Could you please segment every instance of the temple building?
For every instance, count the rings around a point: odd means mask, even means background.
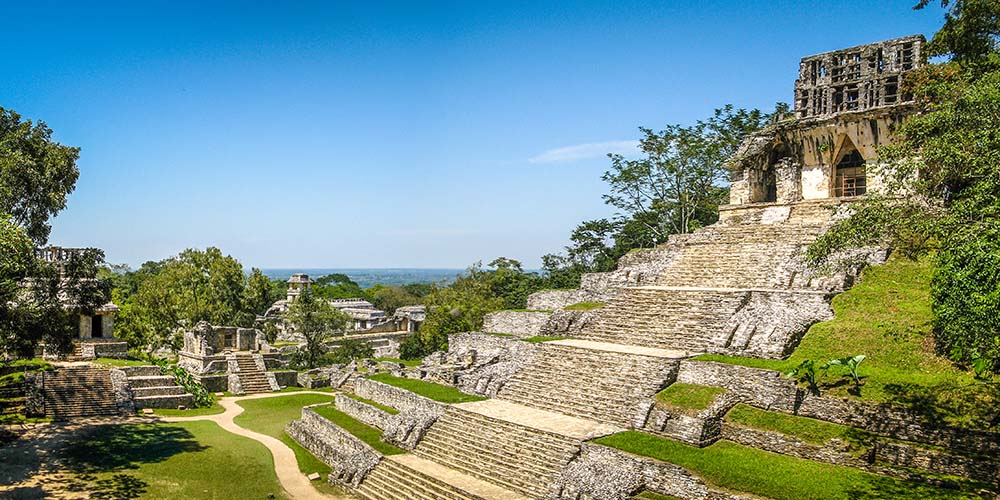
[[[775,202],[784,203],[815,199],[855,197],[879,190],[883,184],[877,174],[869,168],[878,158],[877,147],[891,140],[894,130],[916,110],[912,96],[904,92],[902,82],[906,75],[924,64],[924,36],[916,35],[804,57],[800,62],[799,77],[795,83],[794,118],[777,122],[745,140],[729,165],[732,175],[730,203],[734,205]]]
[[[92,314],[80,312],[73,343],[75,351],[74,357],[85,359],[91,359],[99,357],[125,357],[127,353],[127,344],[116,338],[114,334],[114,323],[115,315],[119,310],[118,306],[109,301],[96,309]],[[67,248],[55,246],[35,249],[35,255],[39,259],[52,264],[61,272],[74,253],[84,251],[80,248]],[[74,304],[69,304],[64,302],[64,307],[68,310],[73,308]]]

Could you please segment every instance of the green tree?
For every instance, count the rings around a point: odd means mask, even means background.
[[[334,273],[319,278],[312,285],[313,292],[316,296],[331,299],[365,298],[366,294],[357,283],[350,279],[346,274]]]
[[[410,293],[406,288],[399,286],[390,286],[377,284],[365,291],[365,295],[373,304],[377,308],[384,311],[389,315],[393,314],[397,308],[407,306],[421,304],[421,298]]]
[[[79,156],[79,148],[61,145],[51,139],[51,131],[44,122],[24,120],[14,111],[0,107],[0,213],[7,213],[13,222],[23,228],[36,245],[44,245],[51,230],[48,220],[66,207],[67,196],[74,190],[79,173],[76,163]]]
[[[110,298],[110,284],[108,280],[97,278],[98,267],[103,263],[103,254],[97,249],[86,249],[73,254],[60,268],[36,258],[33,244],[26,231],[6,215],[0,215],[0,360],[32,357],[39,346],[44,343],[49,352],[68,353],[81,314],[92,314]]]
[[[337,347],[327,354],[327,358],[333,363],[340,364],[346,364],[359,359],[374,357],[375,352],[370,343],[363,340],[343,339]]]
[[[335,336],[344,334],[352,320],[348,315],[334,308],[325,300],[314,295],[310,289],[301,294],[291,306],[286,316],[286,322],[293,328],[295,333],[303,337],[304,343],[300,349],[304,364],[309,368],[314,368],[318,365],[325,351],[325,344]]]
[[[252,268],[251,273],[247,278],[246,282],[246,286],[243,293],[243,309],[246,315],[262,315],[277,300],[282,296],[275,296],[271,285],[271,281],[257,268]]]

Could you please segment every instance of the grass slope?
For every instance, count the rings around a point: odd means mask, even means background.
[[[445,403],[459,403],[477,401],[487,399],[480,396],[466,394],[453,387],[443,385],[419,380],[397,377],[384,373],[369,376],[368,378],[390,385],[405,389],[433,400]]]
[[[317,413],[363,441],[385,455],[392,455],[405,453],[405,451],[387,443],[381,441],[382,432],[357,420],[329,405],[321,405],[313,408]]]
[[[635,431],[627,431],[597,439],[596,443],[614,447],[633,454],[650,457],[684,467],[713,487],[759,495],[779,500],[823,499],[831,500],[864,498],[881,499],[916,498],[979,498],[971,493],[932,487],[927,485],[869,473],[848,467],[838,466],[762,451],[723,440],[704,448],[697,448],[664,438]]]
[[[726,392],[723,388],[710,386],[682,383],[674,383],[665,389],[659,392],[656,396],[657,401],[670,407],[688,411],[698,411],[706,409],[714,401],[717,396]]]
[[[332,400],[331,396],[312,394],[291,394],[293,395],[239,401],[237,404],[244,408],[244,412],[234,418],[234,423],[244,428],[279,439],[293,450],[297,459],[299,470],[305,474],[318,473],[325,478],[331,471],[330,467],[315,457],[284,432],[285,425],[300,417],[302,407],[314,404],[326,403]],[[341,490],[323,481],[313,483],[319,491],[331,494],[342,494]]]
[[[769,360],[716,355],[703,355],[695,358],[787,372],[808,358],[824,363],[832,359],[859,354],[868,356],[859,369],[865,383],[857,394],[848,393],[852,386],[844,376],[845,370],[832,370],[821,379],[823,394],[854,397],[875,402],[893,402],[921,410],[930,418],[956,425],[987,429],[1000,403],[1000,387],[976,381],[971,373],[958,368],[946,358],[934,353],[930,299],[931,264],[927,259],[916,262],[894,257],[886,265],[868,268],[864,273],[862,281],[850,290],[833,298],[835,319],[812,326],[798,347],[787,360]]]
[[[184,423],[112,425],[98,427],[95,431],[63,451],[65,463],[77,483],[94,498],[202,498],[211,499],[286,498],[275,474],[271,455],[265,446],[253,440],[227,432],[211,421],[194,421]]]

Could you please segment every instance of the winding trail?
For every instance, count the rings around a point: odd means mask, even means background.
[[[319,492],[300,470],[293,450],[276,438],[246,429],[235,424],[233,419],[245,411],[237,402],[245,400],[308,394],[334,395],[330,392],[308,391],[297,391],[284,393],[264,393],[245,396],[221,398],[218,402],[226,410],[221,414],[184,417],[157,417],[157,420],[165,422],[182,422],[204,420],[213,421],[229,432],[255,440],[265,445],[272,454],[276,474],[281,485],[291,498],[297,500],[349,500],[353,497],[328,495]]]

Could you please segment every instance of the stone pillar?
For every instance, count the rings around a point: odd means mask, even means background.
[[[802,166],[788,158],[784,158],[775,165],[776,195],[776,201],[782,203],[788,203],[800,201],[802,198]]]
[[[114,314],[106,314],[102,316],[102,338],[114,338]]]
[[[85,315],[81,314],[79,318],[79,339],[92,339],[92,320],[90,316]]]

